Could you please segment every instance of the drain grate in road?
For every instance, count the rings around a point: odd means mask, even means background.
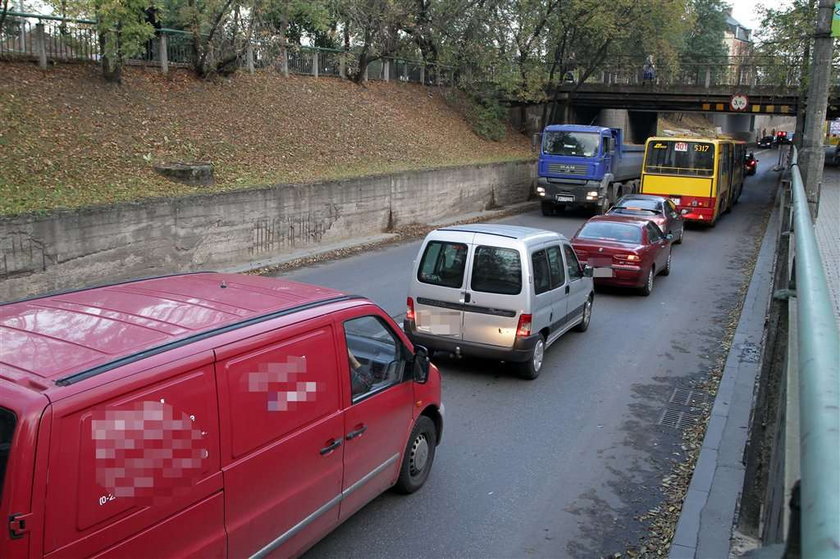
[[[694,407],[698,406],[707,402],[709,397],[708,393],[701,391],[683,388],[675,388],[669,401],[671,403],[687,406]]]
[[[665,408],[662,413],[658,422],[658,425],[679,429],[683,421],[685,413],[682,411],[669,408]]]

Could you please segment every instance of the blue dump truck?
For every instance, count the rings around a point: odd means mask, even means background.
[[[638,192],[644,147],[624,145],[621,129],[593,126],[564,124],[547,126],[541,136],[536,188],[544,215],[551,215],[567,207],[586,207],[604,213],[621,195]]]

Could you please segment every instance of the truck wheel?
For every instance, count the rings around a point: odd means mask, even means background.
[[[547,216],[551,216],[555,215],[556,210],[554,204],[551,202],[545,201],[541,201],[541,209],[542,215]]]
[[[596,209],[596,214],[605,214],[611,206],[610,202],[606,196],[599,202],[599,204]]]

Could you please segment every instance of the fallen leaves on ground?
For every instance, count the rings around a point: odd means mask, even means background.
[[[271,70],[210,81],[198,79],[183,69],[162,77],[154,68],[126,67],[122,86],[105,84],[96,65],[78,64],[57,65],[44,72],[31,64],[0,62],[0,205],[0,215],[137,200],[150,197],[174,197],[200,192],[225,191],[272,184],[296,183],[460,165],[532,158],[527,138],[511,130],[502,142],[485,141],[474,134],[460,113],[447,104],[441,89],[414,84],[374,82],[361,86],[338,78],[284,77]],[[173,183],[154,173],[153,163],[168,161],[210,161],[215,167],[216,186],[194,187]]]

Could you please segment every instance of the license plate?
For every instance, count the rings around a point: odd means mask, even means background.
[[[613,272],[612,268],[601,267],[593,269],[593,278],[613,278]]]
[[[556,201],[561,202],[574,202],[574,196],[564,195],[556,195]]]
[[[674,198],[672,197],[671,199],[675,205],[679,205],[681,201],[681,199],[679,198]]]

